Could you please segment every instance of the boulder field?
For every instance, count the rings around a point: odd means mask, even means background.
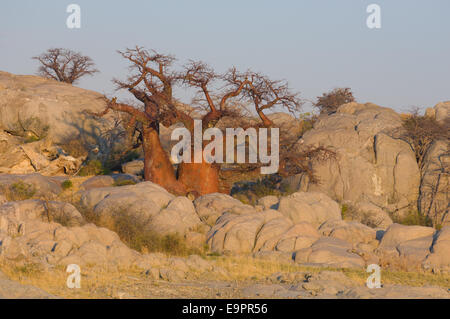
[[[33,199],[3,203],[0,207],[0,257],[11,260],[21,259],[46,264],[105,264],[118,265],[145,264],[146,256],[127,247],[113,231],[87,222],[81,212],[90,212],[99,225],[111,226],[111,221],[124,215],[129,216],[150,232],[163,236],[175,233],[184,237],[188,245],[198,247],[207,244],[211,252],[224,255],[249,256],[298,264],[346,268],[362,268],[374,263],[394,268],[403,265],[412,270],[418,269],[447,273],[450,269],[450,252],[449,225],[437,230],[431,227],[402,225],[390,222],[374,228],[357,221],[342,220],[339,204],[323,193],[309,192],[299,192],[281,198],[274,204],[274,198],[261,198],[260,203],[271,203],[270,207],[247,205],[225,194],[210,194],[191,200],[186,197],[176,197],[152,182],[142,182],[137,184],[118,187],[98,187],[79,191],[76,206],[53,199],[49,200]]]

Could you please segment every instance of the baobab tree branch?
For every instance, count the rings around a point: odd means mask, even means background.
[[[270,126],[274,123],[267,117],[263,111],[274,107],[278,105],[286,109],[290,112],[293,113],[301,109],[302,103],[297,93],[292,93],[289,88],[288,83],[284,81],[277,81],[271,80],[267,77],[258,73],[250,72],[247,73],[250,83],[244,88],[244,93],[249,101],[253,103],[256,111],[265,126]]]
[[[167,55],[163,55],[156,52],[151,53],[141,47],[136,46],[134,49],[126,49],[126,51],[118,51],[122,56],[132,62],[134,67],[140,67],[144,71],[152,76],[157,78],[166,86],[170,86],[171,80],[171,76],[167,75],[164,69],[168,66],[171,65],[174,60],[173,56]],[[148,65],[150,63],[156,63],[158,70],[153,68]]]
[[[98,117],[102,117],[109,113],[110,110],[113,110],[127,113],[137,120],[141,122],[146,124],[151,123],[154,121],[148,114],[137,109],[132,106],[125,104],[116,102],[116,98],[109,100],[105,98],[107,102],[107,104],[106,108],[102,111],[97,113],[89,111],[84,111],[87,113],[94,116]]]
[[[238,96],[242,91],[246,84],[250,83],[249,82],[248,80],[243,81],[236,90],[228,93],[224,95],[220,102],[220,110],[222,111],[225,107],[227,101],[231,98]]]
[[[206,99],[210,108],[212,113],[216,113],[217,111],[216,107],[215,106],[213,101],[212,100],[207,87],[206,85],[202,85],[202,90],[204,93]]]
[[[207,65],[203,62],[199,61],[190,61],[185,67],[185,72],[182,78],[184,83],[190,86],[198,88],[203,94],[210,109],[211,113],[216,113],[217,109],[214,102],[211,97],[208,87],[209,83],[219,78],[214,71]]]

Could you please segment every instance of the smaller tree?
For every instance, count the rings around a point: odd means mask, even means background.
[[[415,153],[416,159],[420,169],[422,169],[425,156],[433,142],[437,140],[450,140],[450,120],[449,118],[439,123],[435,118],[425,115],[423,116],[419,114],[418,109],[414,109],[411,114],[404,118],[402,127],[403,129],[400,134],[400,138],[408,142]]]
[[[323,95],[317,98],[317,102],[313,105],[319,109],[321,114],[331,114],[337,111],[338,107],[344,104],[356,101],[350,88],[337,88],[327,93],[323,93]]]
[[[274,108],[279,107],[293,113],[300,111],[303,103],[299,98],[299,94],[291,91],[287,81],[279,80],[272,80],[266,76],[259,73],[249,71],[246,73],[239,76],[244,77],[250,82],[244,91],[244,94],[248,101],[254,105],[256,113],[257,113],[265,127],[269,127],[273,125],[273,123],[264,112]]]
[[[52,48],[38,56],[32,57],[32,59],[39,61],[41,65],[38,70],[38,75],[48,78],[67,83],[72,84],[79,80],[82,77],[88,75],[92,75],[98,72],[93,61],[90,57],[82,55],[81,53],[72,51],[72,50],[60,48]]]

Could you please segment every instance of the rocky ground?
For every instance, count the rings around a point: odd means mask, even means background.
[[[199,271],[198,265],[193,266],[191,257],[178,259],[178,268],[167,268],[158,274],[133,268],[116,270],[109,270],[89,267],[82,269],[81,288],[69,289],[66,284],[67,273],[62,268],[43,271],[35,269],[19,268],[2,265],[2,267],[15,281],[9,280],[3,273],[0,278],[0,298],[117,298],[121,299],[134,298],[252,298],[412,298],[450,298],[450,291],[448,287],[450,280],[448,276],[398,272],[387,272],[382,275],[382,287],[370,289],[366,287],[365,279],[369,275],[361,271],[300,267],[270,263],[246,259],[234,259],[224,258],[220,260],[208,258],[200,263],[212,267],[205,271]],[[188,272],[181,276],[183,262],[192,266],[187,266]],[[169,274],[176,269],[177,273]]]

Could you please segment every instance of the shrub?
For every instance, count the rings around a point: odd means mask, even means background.
[[[231,196],[239,200],[245,204],[255,205],[258,199],[267,196],[271,195],[278,196],[285,196],[294,192],[285,185],[281,183],[282,179],[280,175],[274,174],[266,176],[255,181],[251,181],[237,182],[231,190]]]
[[[36,191],[35,187],[31,184],[25,183],[23,181],[19,181],[10,185],[8,190],[6,193],[8,200],[13,201],[17,201],[29,199],[33,197],[35,195]]]
[[[363,217],[364,214],[363,214],[357,210],[354,206],[347,204],[342,204],[341,207],[341,212],[342,218],[343,220],[356,221],[361,221]]]
[[[170,255],[185,256],[193,254],[204,255],[206,252],[206,248],[201,249],[197,248],[188,247],[182,235],[176,234],[161,235],[148,229],[147,223],[137,216],[133,214],[129,214],[126,210],[117,210],[110,215],[107,219],[100,219],[90,210],[81,209],[80,212],[87,222],[91,222],[97,224],[98,226],[105,227],[117,233],[121,240],[133,249],[143,253],[152,252],[162,252]]]
[[[92,223],[96,225],[99,225],[99,222],[100,220],[98,215],[94,213],[94,211],[90,209],[87,209],[79,204],[79,202],[72,202],[72,203],[80,213],[83,217],[87,224],[88,223]]]
[[[396,223],[402,224],[405,225],[417,225],[424,226],[433,227],[433,224],[431,219],[427,216],[420,213],[419,211],[415,210],[410,210],[406,215],[400,216],[392,216],[392,220]]]
[[[78,174],[80,176],[87,176],[98,175],[107,174],[109,171],[105,169],[102,163],[98,160],[90,160],[81,168]]]
[[[342,204],[341,207],[342,220],[357,221],[370,227],[375,228],[379,227],[381,225],[373,223],[375,222],[370,217],[370,213],[358,211],[355,207],[347,204]],[[389,214],[393,222],[405,225],[417,225],[433,227],[431,219],[417,211],[411,210],[405,215],[400,216],[393,214]]]
[[[124,153],[119,151],[115,151],[110,153],[104,164],[105,168],[111,171],[120,170],[123,163],[126,163],[134,160],[139,158],[141,156],[140,155],[137,151],[133,150],[132,151],[128,151]]]
[[[126,153],[123,157],[123,162],[129,162],[138,159],[140,156],[139,152],[138,152],[135,150],[134,150]]]
[[[61,147],[66,153],[75,158],[86,157],[88,154],[87,148],[83,142],[79,139],[72,139],[60,145]]]
[[[300,136],[302,136],[308,131],[312,129],[317,119],[317,116],[311,113],[305,113],[300,116],[301,122],[301,127]]]
[[[11,123],[11,127],[10,132],[14,135],[20,136],[24,138],[24,142],[27,143],[38,141],[45,138],[48,134],[48,132],[50,127],[46,124],[42,123],[42,121],[37,117],[30,117],[22,120],[19,116],[17,123]]]
[[[330,114],[336,112],[339,106],[348,103],[356,101],[350,88],[337,88],[327,93],[323,93],[323,95],[317,98],[317,102],[313,105],[319,109],[321,114]]]
[[[341,215],[343,220],[349,219],[352,217],[350,216],[349,215],[349,206],[346,204],[342,204],[341,207]]]
[[[127,179],[119,179],[114,182],[113,186],[120,187],[120,186],[135,185],[136,183],[135,181]]]
[[[65,181],[61,183],[62,188],[65,190],[69,189],[73,187],[73,184],[71,180],[65,180]]]
[[[352,221],[356,221],[361,223],[372,228],[377,228],[381,225],[382,221],[382,220],[377,221],[376,219],[372,218],[372,214],[369,212],[365,212],[357,210],[354,206],[347,204],[342,204],[341,207],[341,212],[342,218],[343,220]]]
[[[450,118],[448,118],[442,122],[438,122],[432,117],[426,115],[422,116],[418,114],[418,110],[414,109],[411,114],[403,119],[403,131],[399,137],[408,142],[415,153],[417,164],[418,162],[420,168],[422,168],[425,155],[434,141],[439,139],[446,140],[450,140]]]
[[[24,142],[26,143],[30,143],[35,142],[40,140],[41,139],[37,136],[33,134],[25,134],[25,138]]]
[[[177,234],[161,235],[147,229],[146,224],[142,222],[139,218],[124,211],[118,211],[111,216],[113,220],[111,225],[113,229],[125,243],[127,243],[131,248],[141,252],[161,252],[173,255],[188,255],[194,253],[194,250],[187,247],[182,236]]]

